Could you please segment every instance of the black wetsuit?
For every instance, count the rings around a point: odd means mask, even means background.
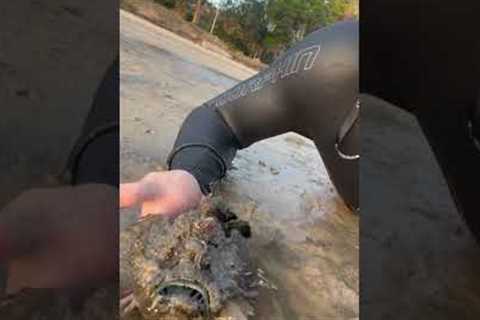
[[[314,140],[325,163],[333,182],[346,203],[353,208],[358,208],[358,181],[359,125],[356,101],[360,92],[377,96],[413,113],[418,119],[442,169],[458,208],[476,234],[480,234],[480,218],[477,198],[480,193],[476,184],[480,179],[480,56],[480,42],[477,37],[472,37],[472,30],[480,30],[475,8],[467,6],[426,5],[427,1],[399,0],[384,1],[371,0],[361,9],[360,48],[358,21],[343,22],[314,32],[280,58],[266,70],[197,108],[187,118],[183,124],[169,159],[170,169],[186,169],[197,178],[204,193],[209,193],[211,183],[223,177],[238,149],[244,148],[259,140],[292,130]],[[117,185],[118,178],[118,143],[105,147],[118,139],[118,60],[108,71],[96,95],[94,105],[76,150],[72,155],[69,168],[73,170],[73,183],[102,182]],[[100,159],[95,154],[107,155]]]
[[[245,81],[193,111],[184,122],[176,141],[174,149],[169,158],[169,168],[174,169],[183,169],[190,172],[196,177],[205,193],[209,192],[211,183],[223,177],[237,150],[248,146],[257,141],[283,133],[293,131],[310,138],[315,142],[330,175],[338,191],[349,206],[358,208],[358,104],[358,23],[353,21],[345,22],[314,32],[280,58],[266,70]]]
[[[108,68],[105,72],[93,98],[93,102],[82,128],[82,131],[74,146],[69,156],[64,174],[65,183],[75,185],[94,183],[107,184],[118,188],[119,182],[119,98],[120,93],[119,86],[119,59],[117,58]]]
[[[465,216],[475,233],[480,234],[480,219],[477,214],[479,192],[475,184],[480,178],[480,152],[475,146],[474,135],[478,133],[480,112],[477,101],[480,76],[478,65],[478,41],[467,36],[478,18],[462,9],[452,13],[438,5],[429,11],[423,7],[409,2],[385,2],[371,3],[362,11],[361,46],[359,51],[359,38],[358,21],[342,22],[312,33],[266,70],[197,108],[187,118],[182,126],[169,159],[169,169],[183,169],[192,173],[199,182],[204,193],[209,193],[211,183],[223,177],[237,150],[248,146],[255,142],[284,132],[293,131],[310,138],[315,142],[333,182],[341,196],[350,207],[358,208],[358,179],[359,127],[355,105],[360,92],[375,95],[415,114],[443,170],[458,208]],[[457,23],[439,31],[441,20]]]

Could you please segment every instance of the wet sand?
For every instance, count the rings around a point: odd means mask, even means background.
[[[256,144],[239,152],[228,175],[214,191],[229,202],[232,210],[251,223],[253,228],[252,251],[257,267],[263,271],[267,280],[255,306],[257,319],[358,319],[359,298],[358,271],[358,218],[347,210],[334,190],[319,156],[312,142],[295,134],[285,134]],[[121,12],[120,43],[121,61],[121,181],[130,181],[141,177],[149,171],[162,168],[182,121],[193,108],[254,74],[254,71],[207,50],[127,13]],[[121,215],[123,227],[133,221],[135,213]]]

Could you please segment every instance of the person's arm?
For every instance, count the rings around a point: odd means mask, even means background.
[[[357,44],[358,23],[352,21],[338,23],[312,33],[274,62],[270,67],[199,107],[189,114],[182,126],[168,161],[169,169],[180,169],[190,172],[198,181],[204,194],[209,193],[211,184],[224,176],[234,157],[237,150],[247,147],[258,141],[287,132],[293,131],[313,139],[325,159],[334,157],[325,157],[321,149],[329,145],[329,152],[334,152],[334,141],[340,127],[346,116],[354,106],[357,92],[358,65],[356,59],[358,55]],[[333,180],[337,180],[334,173],[330,172]],[[334,164],[326,164],[332,168]]]
[[[69,157],[64,174],[64,178],[66,183],[74,185],[89,183],[98,183],[107,184],[118,188],[119,180],[119,143],[120,139],[119,128],[119,58],[117,57],[106,71],[99,86],[96,91],[94,97],[93,102],[83,126],[82,131]]]
[[[216,109],[205,106],[201,106],[188,115],[181,128],[175,143],[174,150],[169,154],[168,164],[169,170],[185,170],[195,177],[201,189],[202,193],[206,195],[210,192],[210,184],[224,176],[228,166],[233,159],[237,151],[241,146],[234,133]]]
[[[247,80],[192,111],[183,123],[168,161],[169,169],[181,169],[190,172],[197,180],[204,194],[210,193],[210,183],[218,180],[224,176],[238,149],[244,148],[256,141],[289,131],[294,129],[295,116],[290,113],[281,83],[272,84],[273,77],[278,77],[271,72],[276,68],[275,64],[268,69]]]

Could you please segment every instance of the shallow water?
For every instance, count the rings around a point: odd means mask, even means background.
[[[326,171],[312,142],[297,135],[289,133],[261,142],[239,152],[228,175],[215,190],[226,200],[233,211],[251,223],[253,231],[251,250],[256,266],[266,279],[255,304],[255,319],[358,319],[359,292],[358,277],[358,217],[348,211],[339,198],[328,178]],[[139,178],[151,170],[157,170],[164,164],[183,118],[196,106],[229,88],[237,82],[254,74],[225,59],[205,51],[143,21],[122,13],[121,18],[121,172],[123,182]],[[122,214],[123,227],[135,219],[133,214]]]

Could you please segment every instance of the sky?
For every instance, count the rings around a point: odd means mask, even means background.
[[[217,6],[223,1],[221,0],[210,0],[208,1],[216,6]]]
[[[215,5],[216,6],[217,6],[226,0],[209,0],[207,1]],[[237,2],[241,2],[243,0],[236,0]]]

